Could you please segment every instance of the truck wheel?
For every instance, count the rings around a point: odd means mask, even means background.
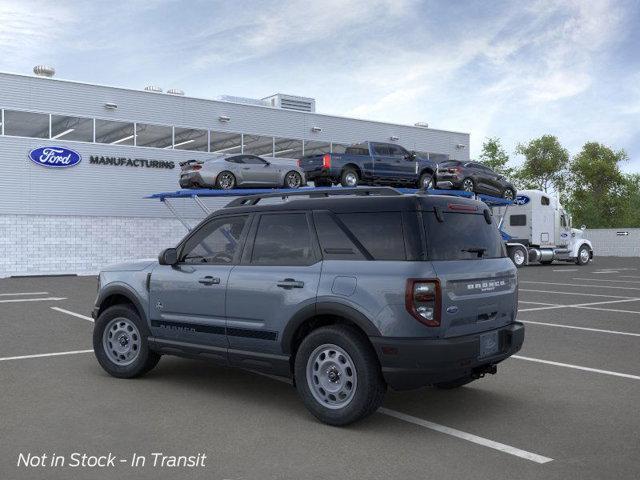
[[[508,247],[508,254],[515,266],[519,268],[526,265],[527,256],[527,252],[524,247],[516,246]]]
[[[433,175],[428,172],[424,173],[420,176],[419,185],[419,189],[432,189],[434,188],[434,184]]]
[[[375,352],[364,336],[351,327],[344,325],[330,325],[313,331],[303,339],[296,354],[294,371],[297,390],[308,410],[323,423],[338,426],[346,425],[361,419],[375,412],[382,403],[386,388]]]
[[[465,178],[462,183],[462,190],[469,192],[474,192],[475,190],[475,186],[474,181],[470,178]]]
[[[351,168],[347,168],[343,170],[341,177],[341,185],[344,187],[357,187],[359,182],[358,172]]]
[[[149,349],[148,342],[149,331],[146,325],[132,306],[122,304],[112,306],[103,311],[96,321],[93,333],[93,345],[95,355],[99,363],[106,372],[115,377],[122,378],[131,378],[143,375],[152,369],[158,362],[160,358],[159,354]]]
[[[582,245],[579,250],[576,258],[575,263],[579,265],[585,265],[589,263],[590,259],[590,251],[588,247],[586,245]]]

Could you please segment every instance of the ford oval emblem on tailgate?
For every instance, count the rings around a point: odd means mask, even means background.
[[[41,147],[31,150],[28,155],[30,160],[35,163],[44,167],[61,168],[71,167],[76,165],[81,162],[82,158],[80,154],[70,149],[63,147],[55,147],[50,146],[46,147]]]

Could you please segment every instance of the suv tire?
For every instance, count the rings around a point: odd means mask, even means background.
[[[112,376],[120,378],[133,378],[143,375],[155,367],[160,358],[160,354],[149,349],[148,342],[149,330],[137,312],[132,306],[124,304],[110,306],[102,312],[96,321],[93,333],[93,344],[95,356],[104,370]]]
[[[359,176],[356,170],[352,168],[348,167],[342,171],[341,178],[341,185],[344,187],[357,187],[359,182]]]
[[[386,387],[375,352],[364,336],[352,327],[345,325],[332,325],[315,329],[303,339],[296,353],[294,371],[296,387],[305,405],[312,414],[322,422],[330,425],[339,426],[350,424],[375,412],[382,403],[386,391]]]

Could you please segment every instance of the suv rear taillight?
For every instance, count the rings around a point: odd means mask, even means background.
[[[405,303],[407,311],[417,320],[427,326],[432,327],[440,326],[441,316],[441,291],[439,281],[434,279],[408,279],[405,294]]]
[[[303,166],[300,164],[302,163],[301,159],[298,159],[297,162],[297,166],[299,167]]]
[[[325,168],[329,169],[331,166],[331,155],[329,154],[324,154],[323,157],[323,168]]]

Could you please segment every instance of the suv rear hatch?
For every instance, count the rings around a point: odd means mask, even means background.
[[[517,312],[517,279],[516,268],[507,256],[500,234],[487,208],[479,202],[461,201],[456,200],[422,213],[426,237],[428,258],[431,262],[439,280],[441,294],[440,323],[441,337],[453,337],[491,330],[514,322]]]

